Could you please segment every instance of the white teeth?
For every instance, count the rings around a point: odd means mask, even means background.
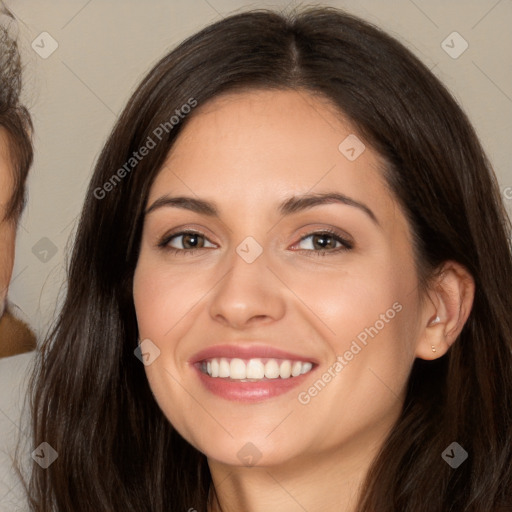
[[[244,381],[248,380],[275,379],[279,378],[286,379],[307,373],[312,370],[313,366],[312,362],[306,362],[286,360],[268,359],[264,362],[258,358],[252,359],[245,361],[239,358],[227,359],[229,358],[213,358],[202,363],[201,369],[211,377],[229,378]]]
[[[309,362],[307,362],[302,365],[301,374],[304,374],[308,372],[312,369],[312,364]]]
[[[279,372],[280,377],[284,379],[289,378],[291,375],[291,362],[286,360],[281,363],[280,367]]]
[[[265,377],[268,379],[274,379],[279,377],[279,366],[276,360],[270,359],[265,365]]]
[[[249,379],[261,379],[265,377],[265,366],[260,359],[250,359],[246,367],[246,377]]]
[[[217,359],[213,359],[212,361],[211,359],[211,374],[210,371],[207,366],[207,372],[210,376],[215,377],[219,377],[219,363]]]
[[[295,377],[301,374],[302,367],[302,363],[299,361],[295,361],[292,366],[291,374],[294,378]]]
[[[245,379],[246,377],[246,366],[242,359],[235,358],[231,360],[230,365],[230,377],[233,379]]]
[[[219,377],[223,378],[231,376],[230,375],[230,365],[228,361],[224,358],[221,358],[219,364]]]

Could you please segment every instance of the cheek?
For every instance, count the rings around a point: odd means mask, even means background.
[[[140,341],[144,343],[152,342],[147,346],[153,361],[144,367],[147,379],[155,400],[170,422],[183,433],[188,432],[188,425],[181,412],[191,405],[187,403],[188,395],[183,392],[182,373],[184,362],[179,357],[178,333],[182,333],[182,327],[187,325],[193,313],[193,306],[198,299],[199,278],[192,273],[182,274],[174,269],[172,273],[161,262],[142,252],[134,274],[133,295]]]
[[[329,424],[344,425],[339,435],[349,435],[354,432],[363,432],[384,421],[395,418],[399,411],[414,358],[414,333],[411,328],[416,314],[415,293],[411,293],[410,284],[415,280],[402,268],[402,272],[392,266],[374,267],[367,265],[364,272],[351,272],[336,278],[333,274],[329,279],[317,277],[310,285],[297,293],[304,293],[308,288],[308,304],[321,320],[322,329],[332,355],[331,363],[317,381],[309,383],[299,398],[311,415],[321,418],[328,410]]]
[[[324,332],[341,349],[345,348],[343,343],[356,337],[375,324],[380,332],[389,326],[399,323],[396,319],[404,314],[396,310],[403,310],[415,297],[416,280],[413,266],[408,261],[395,259],[390,255],[382,254],[364,258],[356,257],[346,263],[342,262],[335,267],[315,272],[304,272],[296,273],[295,278],[290,274],[287,279],[294,282],[294,293],[303,300],[320,322],[324,324]]]
[[[171,339],[170,332],[174,327],[191,309],[201,296],[204,280],[199,274],[188,270],[182,272],[163,263],[141,255],[134,275],[133,294],[140,336],[156,340],[161,340],[165,338]]]
[[[0,300],[5,296],[7,291],[6,289],[9,283],[11,277],[14,260],[15,244],[15,228],[9,224],[2,222],[0,225]]]
[[[357,400],[364,400],[371,395],[379,394],[390,395],[385,386],[401,391],[406,381],[414,359],[415,337],[415,320],[418,314],[416,274],[412,259],[396,257],[390,252],[384,251],[356,264],[346,266],[347,270],[340,270],[315,274],[303,274],[301,278],[295,280],[294,292],[300,297],[304,297],[307,305],[317,318],[316,322],[329,345],[333,365],[337,357],[341,355],[343,368],[333,387],[340,396],[350,401],[355,397],[354,406],[359,407]]]

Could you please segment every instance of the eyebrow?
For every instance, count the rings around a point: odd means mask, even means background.
[[[337,193],[320,193],[312,194],[308,193],[303,195],[295,196],[288,198],[278,206],[278,211],[282,216],[286,216],[309,209],[313,207],[326,204],[339,203],[357,208],[366,214],[376,225],[381,226],[374,212],[366,205],[343,194]],[[186,209],[204,215],[212,217],[220,217],[218,208],[213,202],[186,196],[173,197],[165,195],[158,199],[146,210],[145,215],[163,207],[172,207]]]

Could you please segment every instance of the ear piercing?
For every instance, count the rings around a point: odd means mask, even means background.
[[[441,320],[439,316],[437,314],[436,317],[432,319],[429,323],[429,326],[435,325],[439,323],[440,323]],[[431,348],[432,352],[436,353],[436,349],[435,346],[432,345]]]

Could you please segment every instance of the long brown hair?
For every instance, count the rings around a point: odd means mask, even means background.
[[[133,353],[137,345],[137,327],[132,296],[132,280],[138,256],[144,208],[150,188],[169,151],[193,110],[170,129],[169,118],[192,98],[200,105],[225,92],[258,88],[303,90],[326,98],[356,126],[358,135],[386,160],[385,178],[408,218],[414,237],[418,271],[424,285],[444,260],[455,260],[467,268],[476,282],[476,295],[470,316],[457,341],[443,358],[430,362],[418,360],[413,365],[403,412],[368,473],[358,508],[358,512],[490,512],[505,503],[512,484],[512,257],[509,242],[511,228],[492,169],[465,114],[433,74],[397,41],[371,25],[333,8],[312,8],[285,15],[269,11],[252,11],[228,17],[192,36],[167,55],[147,75],[129,101],[101,152],[88,190],[69,267],[67,295],[55,327],[41,348],[31,387],[34,447],[45,441],[59,453],[57,460],[45,470],[35,464],[28,488],[33,511],[133,511],[206,510],[211,478],[205,456],[183,439],[165,417],[154,400],[142,365]],[[168,130],[152,150],[128,170],[126,164],[159,126],[167,122]],[[442,452],[455,440],[470,454],[467,460],[455,470],[442,460]]]

